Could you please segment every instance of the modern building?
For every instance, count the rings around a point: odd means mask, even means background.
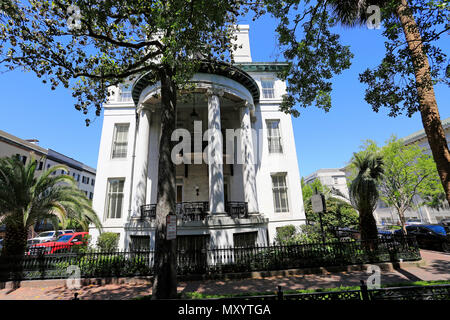
[[[67,166],[69,170],[69,174],[73,176],[78,182],[78,188],[85,192],[86,196],[92,200],[93,196],[95,182],[96,170],[76,160],[50,149],[44,148],[38,145],[39,141],[35,139],[24,140],[1,130],[0,131],[0,158],[16,155],[25,163],[30,162],[33,156],[39,163],[36,170],[38,174],[44,170],[48,169],[52,166],[62,164]],[[55,172],[55,175],[61,174],[64,172]]]
[[[274,240],[277,228],[288,224],[301,225],[305,219],[297,158],[291,116],[278,111],[286,87],[284,82],[277,78],[277,73],[288,65],[284,63],[270,62],[252,62],[250,50],[249,26],[243,25],[238,33],[238,44],[243,45],[235,53],[235,64],[205,63],[190,81],[194,87],[191,91],[178,94],[176,121],[177,129],[172,137],[161,137],[179,142],[172,153],[172,160],[176,166],[177,238],[180,246],[209,246],[265,244]],[[110,101],[104,105],[104,116],[93,205],[103,224],[104,230],[120,234],[119,247],[126,249],[136,246],[154,247],[155,219],[158,178],[159,141],[161,134],[160,116],[161,104],[159,96],[160,85],[151,81],[150,76],[145,75],[129,85],[111,89]],[[99,232],[92,228],[90,232],[94,241]]]

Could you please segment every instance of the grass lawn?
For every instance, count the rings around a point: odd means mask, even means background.
[[[214,299],[221,298],[242,297],[253,296],[272,295],[277,294],[275,290],[274,292],[250,292],[235,294],[229,294],[217,295],[205,294],[194,292],[182,293],[178,295],[180,299]],[[283,290],[284,295],[285,294],[312,293],[319,292],[348,291],[353,290],[358,290],[361,288],[358,286],[352,286],[350,287],[341,287],[329,288],[302,290]],[[450,280],[440,280],[438,281],[421,281],[411,282],[393,283],[389,284],[381,285],[382,288],[396,287],[409,286],[424,286],[431,285],[450,284]],[[133,299],[135,300],[147,300],[151,299],[151,295],[147,295],[145,296],[140,296]]]

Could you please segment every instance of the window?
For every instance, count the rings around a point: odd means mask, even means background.
[[[263,98],[268,99],[272,99],[275,97],[274,92],[274,81],[269,79],[262,79],[261,82],[262,88]]]
[[[279,126],[280,120],[268,120],[266,121],[268,136],[268,143],[269,153],[282,153],[282,147],[280,130]]]
[[[280,212],[289,212],[288,197],[286,181],[286,174],[284,173],[280,174],[272,175],[272,185],[274,204],[275,212],[279,213]]]
[[[124,183],[124,179],[109,179],[108,182],[107,205],[106,207],[107,211],[106,215],[108,219],[117,219],[121,218],[122,206],[124,194],[123,195]]]
[[[119,102],[127,102],[132,100],[132,86],[130,85],[121,85],[120,88],[120,93]]]
[[[254,232],[234,233],[233,236],[234,243],[234,247],[254,247],[256,244],[257,237],[257,233],[256,231]]]
[[[89,194],[89,199],[92,200],[93,198],[93,194],[91,191]]]
[[[41,171],[43,168],[43,161],[40,161],[39,164],[38,171]]]
[[[150,250],[150,236],[137,236],[133,235],[131,236],[130,237],[130,251],[146,251]]]
[[[88,177],[86,177],[86,184],[89,184],[90,180],[90,178]]]
[[[95,179],[92,179],[91,181],[91,185],[94,186],[95,182]]]
[[[113,144],[112,158],[126,158],[127,154],[127,139],[129,127],[129,124],[116,124],[115,127],[114,137]]]
[[[19,155],[21,154],[16,154],[16,158],[20,161],[25,165],[27,160],[27,156]]]

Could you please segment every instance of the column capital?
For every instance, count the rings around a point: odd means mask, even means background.
[[[209,96],[213,96],[213,95],[221,97],[224,95],[224,89],[220,88],[216,88],[210,87],[206,89],[206,95]]]
[[[149,107],[149,106],[142,103],[140,103],[136,109],[136,111],[139,115],[142,112],[153,113],[157,110],[156,109],[155,107]]]
[[[139,103],[136,109],[136,112],[139,114],[144,108],[144,104],[140,103]]]

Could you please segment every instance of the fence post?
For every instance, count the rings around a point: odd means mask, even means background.
[[[364,281],[365,280],[360,280],[361,283],[360,290],[361,288],[362,300],[367,301],[371,300],[370,299],[367,286]]]
[[[279,286],[278,287],[277,296],[279,301],[283,300],[284,299],[283,296],[283,292],[281,288],[283,287]]]

